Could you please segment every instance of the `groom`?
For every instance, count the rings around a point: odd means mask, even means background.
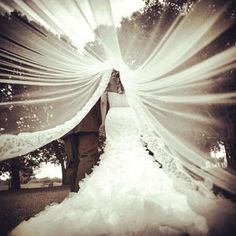
[[[72,130],[62,138],[64,140],[66,155],[67,153],[67,169],[69,170],[68,174],[71,190],[71,192],[78,192],[79,188],[79,181],[83,179],[86,174],[90,174],[94,165],[96,164],[99,158],[98,149],[98,132],[99,126],[101,122],[100,111],[100,106],[98,101],[95,105],[79,124]]]

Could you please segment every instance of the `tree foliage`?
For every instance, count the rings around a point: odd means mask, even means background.
[[[10,174],[11,180],[11,188],[14,189],[20,188],[20,180],[19,175],[20,171],[24,175],[32,176],[34,171],[39,168],[43,162],[50,162],[56,165],[60,164],[62,165],[62,174],[65,168],[64,163],[66,157],[63,146],[56,141],[54,141],[28,154],[0,162],[0,176],[7,172]],[[52,114],[53,106],[46,103],[42,106],[29,105],[17,106],[12,105],[10,106],[1,106],[0,111],[0,122],[2,125],[0,128],[0,133],[2,134],[11,132],[13,130],[17,133],[29,131],[34,127],[41,129],[45,128],[53,118]],[[50,37],[52,41],[68,45],[71,50],[74,50],[73,46],[70,42],[68,38],[62,35],[61,40],[42,26],[34,22],[30,22],[27,17],[22,15],[20,12],[15,11],[10,14],[1,15],[0,20],[5,21],[9,24],[13,24],[18,21],[22,22],[41,34],[49,41]],[[8,83],[0,83],[0,102],[14,101],[16,97],[20,100],[27,100],[30,95],[35,92],[39,93],[42,87],[27,85],[23,85]],[[11,80],[13,75],[18,75],[23,77],[27,71],[26,68],[31,69],[30,65],[24,63],[24,58],[23,61],[12,61],[14,60],[4,58],[4,62],[11,62],[8,64],[2,64],[0,71],[2,73],[1,78]],[[11,71],[11,75],[4,75],[5,71]],[[7,37],[7,35],[1,35],[1,37]],[[46,120],[46,122],[42,122],[42,120]],[[45,67],[45,72],[48,72]]]
[[[136,68],[142,64],[158,42],[163,38],[166,32],[178,15],[184,18],[192,9],[194,3],[198,2],[198,0],[145,0],[146,6],[139,11],[135,12],[129,17],[123,18],[120,26],[117,30],[123,58],[126,63],[132,68]],[[209,116],[219,120],[225,125],[220,129],[213,126],[209,128],[208,132],[192,133],[185,134],[191,139],[203,150],[207,152],[219,149],[221,144],[225,145],[227,158],[230,167],[236,169],[236,107],[234,104],[220,105],[207,104],[203,107],[198,107],[199,111],[203,112]],[[48,122],[52,119],[51,114],[52,106],[46,104],[39,113],[37,106],[29,106],[20,108],[12,106],[5,107],[0,110],[0,123],[4,124],[4,129],[0,127],[0,133],[7,133],[10,128],[21,132],[23,127],[26,131],[28,126],[41,125],[42,130],[47,124],[40,123],[41,117],[38,116],[48,116]],[[11,172],[13,167],[29,172],[39,167],[41,163],[45,161],[57,164],[61,164],[63,169],[65,158],[64,147],[59,143],[55,141],[29,154],[10,160],[0,162],[0,174],[6,171]],[[186,63],[186,67],[192,64],[205,59],[209,56],[209,52],[217,53],[225,49],[236,45],[236,33],[235,29],[236,25],[236,18],[235,14],[236,10],[236,3],[234,0],[226,10],[223,17],[227,20],[233,21],[231,27]],[[5,83],[0,83],[0,101],[13,101],[15,95],[21,96],[21,99],[26,99],[29,95],[30,91],[37,90],[37,87],[11,84]],[[214,78],[214,87],[209,91],[214,93],[236,91],[236,86],[235,79],[236,73],[235,69],[221,74]],[[0,16],[11,20],[18,19],[28,24],[46,37],[52,37],[54,41],[60,39],[54,36],[43,27],[34,22],[29,22],[27,18],[23,16],[18,12],[14,12],[10,15]],[[95,52],[95,56],[104,58],[104,53],[98,41],[86,43],[86,49],[91,52]],[[74,48],[67,36],[61,35],[61,42],[67,44],[69,48]],[[24,70],[19,62],[20,69],[12,68],[5,66],[6,70],[11,69],[16,74],[23,74]],[[215,7],[214,0],[208,2],[209,13],[216,11]],[[99,26],[101,30],[109,30],[109,26]],[[14,113],[18,115],[19,120],[14,116],[9,115]],[[133,47],[133,39],[135,39],[135,47]],[[137,48],[143,48],[143,50],[137,50]]]
[[[236,104],[229,104],[217,105],[209,103],[197,108],[204,112],[205,115],[220,121],[222,125],[220,128],[212,125],[206,132],[195,133],[193,132],[187,134],[188,138],[194,140],[194,143],[200,148],[206,152],[215,151],[219,151],[221,146],[224,145],[226,150],[227,161],[230,168],[236,169],[236,123]],[[230,47],[236,46],[236,33],[235,29],[236,25],[236,2],[232,0],[224,12],[220,20],[231,21],[231,26],[216,39],[191,58],[185,65],[187,67],[195,63],[200,62],[212,55],[216,54]],[[143,20],[143,19],[139,21],[140,23],[145,22],[151,26],[150,30],[152,31],[156,23],[163,15],[167,14],[172,15],[170,18],[170,23],[175,15],[179,13],[183,17],[189,13],[192,9],[193,5],[200,1],[188,0],[181,1],[179,0],[165,0],[161,1],[155,0],[145,0],[146,6],[144,13],[147,21]],[[213,78],[215,84],[210,89],[206,87],[206,92],[213,93],[235,92],[236,88],[235,78],[236,76],[236,70],[234,69],[220,74]],[[216,3],[220,1],[210,0],[208,2],[208,8],[209,14],[216,12]],[[130,20],[136,22],[138,21],[134,18],[138,15],[133,15]],[[143,27],[148,31],[149,27]],[[154,37],[157,38],[158,34]]]
[[[130,17],[123,18],[120,26],[117,30],[122,55],[125,62],[133,69],[139,67],[147,58],[155,47],[162,39],[167,31],[173,23],[177,16],[184,18],[194,9],[194,5],[200,1],[198,0],[145,0],[145,8],[133,13]],[[194,105],[195,112],[204,113],[204,116],[214,120],[218,120],[224,126],[210,125],[204,130],[198,132],[194,131],[188,132],[183,128],[181,136],[185,137],[195,143],[198,148],[209,154],[210,151],[216,151],[221,149],[222,145],[225,146],[228,163],[230,167],[236,169],[236,139],[236,124],[235,120],[236,116],[236,108],[235,104],[219,105],[208,103],[204,105]],[[219,20],[226,21],[231,21],[231,26],[216,39],[201,50],[180,67],[176,70],[181,70],[189,67],[208,58],[208,57],[218,53],[228,48],[236,45],[236,33],[235,29],[236,25],[236,1],[230,3]],[[218,75],[214,79],[214,86],[204,88],[201,92],[210,93],[218,93],[231,92],[236,90],[235,75],[235,70],[231,70]],[[208,0],[208,11],[210,15],[216,11],[216,0]],[[96,41],[87,44],[91,51],[95,50],[99,54],[100,44]],[[109,26],[102,26],[104,29],[109,30]],[[198,93],[197,88],[193,93]],[[142,50],[137,50],[137,48],[142,48]],[[190,107],[191,111],[194,108]],[[133,45],[135,41],[135,48]]]

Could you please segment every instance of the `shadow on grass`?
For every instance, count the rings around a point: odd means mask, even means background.
[[[69,186],[59,186],[57,187],[42,188],[28,189],[23,189],[15,191],[5,190],[7,191],[0,191],[0,236],[5,236],[23,220],[27,220],[44,209],[48,205],[54,202],[58,202],[59,203],[63,201],[68,195],[70,190]]]

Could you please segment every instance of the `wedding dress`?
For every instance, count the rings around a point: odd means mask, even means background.
[[[23,222],[12,231],[10,235],[35,236],[66,236],[70,235],[83,236],[138,235],[142,236],[149,235],[157,236],[164,235],[207,235],[210,227],[215,229],[215,235],[220,235],[221,228],[225,233],[226,220],[220,221],[226,214],[230,219],[235,216],[235,209],[233,204],[225,199],[219,198],[208,199],[192,189],[191,202],[196,202],[194,210],[190,207],[189,200],[186,195],[175,190],[172,179],[161,169],[144,148],[140,139],[140,134],[134,111],[129,107],[125,94],[119,94],[108,91],[109,110],[107,114],[105,123],[106,131],[106,140],[105,153],[101,155],[99,165],[94,168],[93,173],[86,177],[80,184],[80,190],[78,194],[74,193],[72,194],[60,204],[56,204],[49,206],[43,211],[29,220]],[[220,210],[216,207],[221,205]]]

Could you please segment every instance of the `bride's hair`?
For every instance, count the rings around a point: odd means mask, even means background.
[[[120,79],[120,74],[118,70],[117,72],[114,68],[111,74],[111,78],[114,79],[117,85],[117,92],[120,93],[124,93],[125,91]]]

